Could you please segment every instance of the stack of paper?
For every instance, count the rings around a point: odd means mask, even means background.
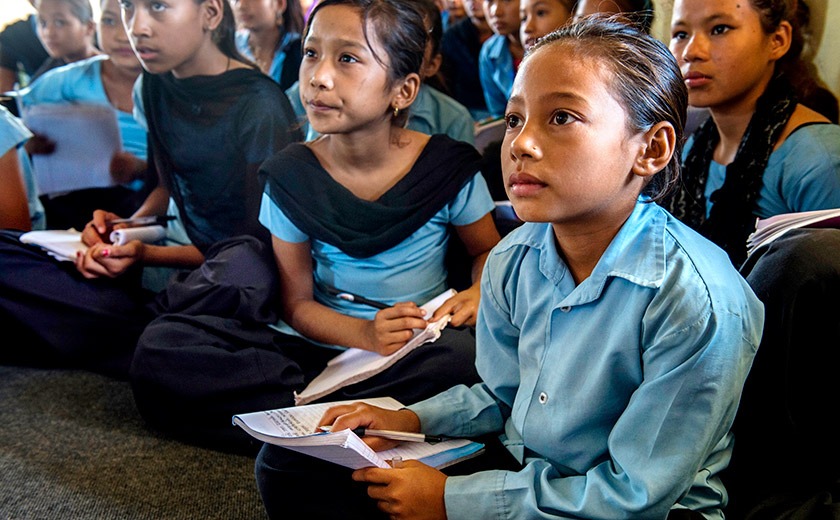
[[[840,228],[840,208],[831,209],[789,213],[777,215],[764,219],[758,219],[756,225],[756,231],[747,238],[747,249],[748,255],[760,246],[771,242],[792,229],[807,227],[814,228],[820,227],[825,228]]]

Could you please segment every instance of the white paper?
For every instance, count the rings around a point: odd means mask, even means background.
[[[115,110],[110,106],[86,104],[41,104],[23,108],[22,120],[32,132],[43,135],[55,143],[55,150],[50,155],[36,154],[32,156],[32,166],[40,194],[61,193],[80,189],[111,186],[115,184],[110,172],[110,162],[115,153],[123,149]]]
[[[451,316],[447,315],[434,322],[430,322],[425,329],[414,329],[414,334],[411,340],[398,350],[390,355],[384,356],[371,351],[353,348],[348,349],[331,360],[322,372],[311,381],[303,391],[295,395],[295,401],[298,406],[314,401],[343,387],[369,378],[383,371],[421,345],[436,341],[440,336],[442,331],[450,321]],[[449,289],[420,307],[427,311],[426,319],[430,318],[439,307],[456,293],[453,289]]]
[[[61,261],[74,261],[77,252],[83,252],[87,251],[87,247],[81,240],[81,232],[72,229],[70,230],[45,230],[33,231],[22,234],[19,238],[22,243],[32,244],[37,245],[50,253],[50,255]]]
[[[151,226],[145,226],[125,228],[112,231],[110,235],[110,239],[113,244],[119,245],[123,245],[132,240],[139,240],[145,243],[151,243],[159,241],[166,237],[166,229],[162,226],[156,224]]]
[[[241,427],[254,438],[355,469],[374,466],[384,468],[390,467],[387,461],[399,456],[406,460],[427,460],[434,463],[436,467],[443,467],[455,460],[479,452],[483,445],[466,439],[449,440],[434,444],[422,442],[405,442],[392,449],[375,452],[350,429],[333,432],[316,432],[317,425],[326,410],[332,406],[361,402],[391,410],[403,409],[401,402],[389,397],[348,401],[323,403],[235,415],[232,420],[234,424]]]

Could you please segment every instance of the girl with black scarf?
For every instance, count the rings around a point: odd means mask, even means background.
[[[683,183],[668,207],[672,213],[722,247],[765,305],[766,315],[763,339],[744,391],[735,427],[736,445],[726,484],[732,495],[727,515],[736,518],[818,518],[837,510],[840,452],[835,443],[840,431],[818,402],[838,392],[833,371],[840,361],[837,347],[840,280],[840,229],[795,230],[747,256],[746,239],[755,229],[756,219],[787,213],[840,207],[840,128],[799,101],[811,95],[815,82],[800,59],[803,41],[796,20],[797,0],[676,0],[673,11],[671,48],[682,68],[692,106],[709,108],[711,115],[687,143],[683,164]]]
[[[235,22],[228,0],[172,0],[164,4],[151,0],[121,0],[122,17],[133,48],[146,71],[135,86],[135,116],[147,123],[149,139],[149,163],[158,176],[158,184],[134,215],[118,215],[97,209],[81,235],[89,248],[72,263],[56,261],[40,249],[19,243],[17,232],[0,233],[0,322],[8,333],[21,339],[0,352],[1,358],[30,363],[79,367],[126,378],[139,335],[158,311],[152,303],[162,286],[142,279],[156,267],[199,268],[215,243],[239,236],[265,241],[268,233],[256,221],[262,187],[257,170],[264,159],[299,138],[290,104],[279,86],[241,58],[234,45]],[[110,221],[118,218],[168,214],[180,215],[179,221],[170,225],[166,243],[152,245],[134,241],[121,245],[109,243]]]

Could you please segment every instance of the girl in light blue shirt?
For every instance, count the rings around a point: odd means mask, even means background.
[[[763,307],[722,251],[655,204],[678,181],[678,161],[687,96],[678,68],[665,45],[616,19],[595,17],[553,32],[534,46],[519,70],[507,109],[502,164],[506,188],[518,215],[527,222],[500,242],[490,254],[482,277],[476,364],[482,383],[458,386],[396,412],[358,404],[332,407],[319,422],[339,429],[363,427],[482,438],[488,446],[486,455],[443,471],[409,460],[401,468],[336,471],[320,488],[341,488],[352,498],[343,500],[341,511],[347,518],[358,512],[406,518],[491,519],[556,518],[721,519],[726,492],[717,476],[729,460],[733,439],[730,432],[741,391],[762,333]],[[297,500],[304,473],[292,471],[280,486]],[[258,466],[258,481],[279,477],[272,465]],[[393,446],[393,441],[364,437],[374,450]],[[357,483],[367,484],[367,492],[352,493]],[[321,510],[319,518],[336,517],[336,512]]]

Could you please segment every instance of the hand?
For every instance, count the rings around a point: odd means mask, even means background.
[[[435,312],[429,321],[436,321],[448,314],[452,315],[450,325],[456,327],[463,325],[475,326],[480,298],[480,288],[479,284],[475,284],[469,288],[456,294],[444,302]]]
[[[377,502],[377,507],[393,519],[442,520],[446,519],[444,493],[447,476],[440,471],[414,460],[403,462],[402,468],[383,469],[379,468],[366,468],[353,471],[352,480],[369,483],[368,495]]]
[[[85,227],[82,231],[82,235],[81,240],[85,245],[92,246],[98,243],[110,243],[110,233],[111,229],[108,225],[109,221],[120,218],[120,216],[113,213],[102,210],[95,210],[92,219]]]
[[[138,240],[133,240],[124,245],[118,245],[102,242],[91,245],[84,254],[78,253],[75,264],[77,269],[84,277],[90,279],[102,277],[115,278],[123,273],[136,263],[142,261],[145,249],[145,244]]]
[[[412,302],[401,302],[389,308],[378,311],[375,316],[374,320],[367,322],[364,332],[365,336],[365,343],[370,346],[370,350],[383,355],[388,355],[396,351],[412,337],[414,328],[424,329],[428,323],[423,319],[425,312]]]
[[[395,410],[389,410],[363,403],[351,403],[353,404],[333,406],[326,411],[320,420],[318,426],[332,426],[334,431],[363,427],[367,428],[399,431],[416,433],[420,432],[420,421],[418,416],[413,412],[407,409]],[[362,439],[376,452],[396,446],[400,442],[372,436]]]
[[[24,147],[29,155],[49,155],[53,153],[56,147],[56,143],[43,134],[35,134],[25,143]]]

